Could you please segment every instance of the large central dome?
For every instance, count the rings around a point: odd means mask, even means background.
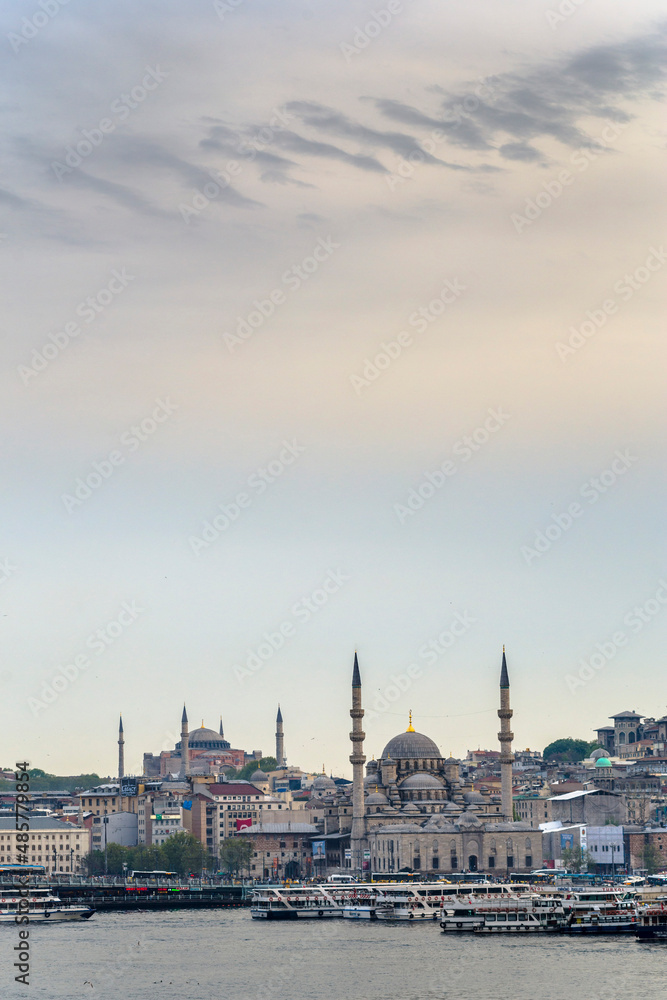
[[[194,749],[219,750],[226,750],[230,748],[230,743],[226,740],[218,733],[202,726],[190,732],[188,740],[189,748]],[[177,750],[181,750],[181,742],[175,745]]]
[[[402,733],[391,739],[385,747],[382,756],[383,760],[389,757],[395,760],[410,758],[428,759],[435,758],[441,758],[441,753],[437,745],[428,737],[413,730]]]

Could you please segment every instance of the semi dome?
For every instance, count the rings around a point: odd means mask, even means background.
[[[430,774],[424,772],[422,773],[416,773],[412,774],[408,777],[400,784],[399,789],[420,790],[429,790],[433,789],[442,790],[443,786],[442,782],[436,777]]]
[[[410,758],[424,759],[429,758],[441,758],[440,750],[430,738],[414,731],[407,731],[396,736],[390,740],[383,750],[382,759],[389,757],[395,760]]]

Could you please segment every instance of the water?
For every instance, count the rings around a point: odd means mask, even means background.
[[[664,978],[667,944],[637,943],[632,935],[583,940],[542,934],[527,938],[442,935],[437,923],[422,925],[371,923],[339,920],[276,922],[253,921],[247,909],[152,913],[97,913],[90,921],[72,924],[34,925],[29,929],[32,954],[30,988],[13,982],[12,949],[19,939],[13,925],[0,925],[0,996],[4,999],[27,994],[45,1000],[82,997],[133,1000],[383,1000],[550,1000],[565,996],[584,1000],[667,995]]]

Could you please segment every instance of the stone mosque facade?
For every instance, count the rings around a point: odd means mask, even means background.
[[[353,677],[353,706],[352,757],[354,776],[352,786],[336,786],[329,778],[316,779],[325,786],[316,790],[324,808],[328,866],[338,864],[360,871],[397,872],[405,869],[436,875],[454,871],[525,872],[542,866],[542,831],[513,818],[511,771],[512,767],[508,671],[503,650],[500,721],[502,795],[482,795],[460,779],[460,762],[452,757],[444,758],[433,739],[414,730],[411,716],[407,731],[390,739],[378,760],[368,761],[363,776],[363,741],[360,673],[356,656]]]

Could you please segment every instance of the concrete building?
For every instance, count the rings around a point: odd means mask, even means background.
[[[95,815],[92,820],[91,835],[91,850],[104,850],[107,845],[113,843],[129,847],[138,846],[138,817],[135,813],[127,812],[116,812],[108,815]]]
[[[110,814],[121,811],[122,805],[119,783],[107,783],[76,794],[82,810],[98,815]]]
[[[76,872],[81,870],[82,859],[89,850],[89,833],[84,829],[50,817],[31,817],[29,823],[30,829],[24,833],[16,830],[16,821],[14,815],[10,818],[0,816],[0,863],[15,864],[25,862],[43,865],[47,872]],[[16,849],[24,845],[28,846],[25,852]],[[28,839],[22,840],[25,835]]]
[[[280,823],[262,822],[242,829],[238,835],[251,841],[253,848],[253,856],[251,861],[249,874],[256,878],[280,880],[285,879],[308,878],[313,874],[312,851],[312,842],[318,833],[318,827],[307,823]]]
[[[621,825],[627,821],[627,812],[624,796],[617,792],[597,788],[570,792],[552,797],[548,800],[549,810],[548,821],[558,821],[570,825],[577,823],[594,826],[602,826],[609,822]]]
[[[251,783],[238,781],[229,783],[198,783],[193,786],[190,809],[183,809],[183,822],[185,829],[199,839],[215,857],[218,853],[220,841],[236,834],[243,828],[266,820],[267,815],[272,822],[274,814],[277,822],[288,807],[283,802],[273,796],[267,795]]]

